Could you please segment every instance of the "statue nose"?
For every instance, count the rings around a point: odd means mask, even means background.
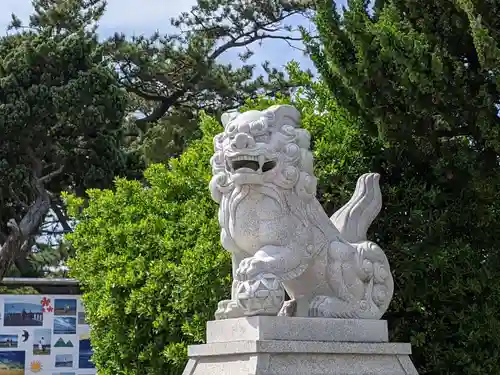
[[[252,139],[247,135],[243,133],[238,133],[232,142],[231,146],[235,149],[245,149],[251,147],[253,144]]]

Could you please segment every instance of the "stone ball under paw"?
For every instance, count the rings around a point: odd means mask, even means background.
[[[277,315],[285,299],[285,290],[280,280],[275,275],[269,274],[264,274],[258,276],[254,279],[241,282],[238,287],[236,295],[236,300],[239,307],[243,310],[244,314],[248,316],[255,315]]]

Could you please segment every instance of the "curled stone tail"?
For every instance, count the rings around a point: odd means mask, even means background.
[[[380,211],[382,206],[382,198],[379,183],[380,175],[375,173],[367,173],[359,177],[355,191],[351,198],[347,203],[331,216],[330,220],[340,232],[342,237],[349,242],[354,243],[360,242],[366,240],[367,232],[369,227]]]

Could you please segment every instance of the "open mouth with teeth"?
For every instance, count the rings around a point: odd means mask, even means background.
[[[266,160],[263,155],[257,156],[245,155],[231,158],[232,159],[227,160],[227,166],[232,172],[248,170],[261,173],[266,172],[272,169],[276,166],[276,162],[271,160]]]

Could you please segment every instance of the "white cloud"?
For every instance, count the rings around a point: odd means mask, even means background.
[[[107,11],[101,22],[102,28],[107,30],[114,29],[117,31],[130,31],[135,34],[147,34],[153,31],[158,30],[165,32],[170,28],[170,19],[177,16],[182,12],[190,10],[192,6],[196,4],[196,0],[108,0],[108,6]]]
[[[111,30],[122,31],[127,31],[136,34],[149,33],[157,29],[164,31],[170,27],[170,18],[179,15],[182,11],[187,11],[197,2],[194,0],[108,0],[108,4],[107,11],[101,22],[102,29],[109,33]],[[0,30],[5,30],[11,19],[11,13],[15,14],[23,20],[27,20],[33,9],[31,4],[31,0],[0,0]]]
[[[142,34],[150,35],[157,30],[165,33],[171,31],[170,18],[178,16],[181,12],[189,11],[197,0],[108,0],[107,10],[100,23],[99,32],[101,36],[105,38],[117,32],[122,32],[129,36]],[[260,46],[252,46],[257,53],[249,62],[257,64],[265,60],[269,60],[276,66],[282,66],[291,59],[295,59],[303,63],[305,67],[312,67],[309,59],[302,57],[300,52],[290,49],[285,42],[275,41],[269,41]],[[30,0],[0,0],[0,36],[7,27],[11,20],[11,13],[15,14],[25,22],[33,10]],[[238,60],[237,53],[242,51],[231,51],[222,56],[222,61],[235,63],[235,65],[240,65]]]
[[[30,0],[3,0],[0,4],[0,31],[6,29],[11,20],[11,14],[14,13],[23,19],[27,18],[31,12],[32,8]]]

